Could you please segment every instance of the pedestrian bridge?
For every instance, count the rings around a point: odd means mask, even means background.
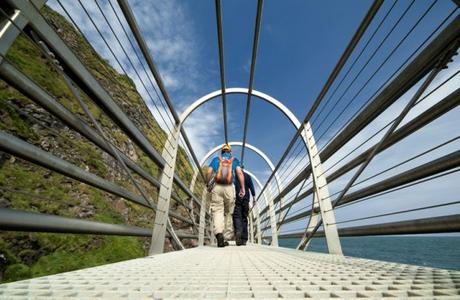
[[[326,299],[331,298],[357,299],[364,298],[458,299],[460,287],[460,272],[354,258],[336,255],[297,251],[292,249],[254,245],[243,247],[231,246],[223,248],[203,247],[155,255],[123,262],[7,284],[0,286],[0,297],[7,299],[122,299],[206,298],[221,299],[227,298],[238,299],[257,298],[261,299],[298,298]]]
[[[84,24],[94,26],[98,36],[87,36],[65,1],[55,1],[54,8],[64,15],[65,19],[44,7],[46,0],[5,0],[0,3],[0,73],[1,83],[0,171],[11,170],[6,176],[0,176],[0,229],[3,233],[20,232],[30,245],[35,245],[27,234],[37,233],[97,236],[127,236],[142,239],[146,257],[0,285],[0,299],[42,299],[257,298],[375,298],[458,299],[460,295],[460,272],[456,271],[355,258],[344,256],[340,237],[351,236],[460,233],[459,199],[444,199],[440,192],[452,191],[449,197],[459,197],[453,185],[446,187],[443,182],[460,171],[459,123],[448,119],[460,103],[458,80],[459,64],[454,62],[460,43],[460,19],[457,1],[435,1],[422,8],[423,1],[413,1],[406,8],[395,6],[398,2],[373,1],[317,96],[305,102],[308,109],[304,119],[299,120],[286,103],[254,87],[255,68],[262,23],[263,0],[257,0],[248,87],[226,87],[221,0],[215,0],[220,88],[199,98],[178,114],[156,65],[128,1],[95,1],[93,6],[78,1]],[[241,160],[258,186],[256,204],[251,207],[249,217],[249,246],[216,248],[203,166],[224,142],[241,149]],[[278,160],[247,139],[252,103],[257,100],[276,109],[295,133]],[[188,137],[184,124],[203,104],[221,98],[224,135],[218,145],[209,145],[207,155],[198,158]],[[385,211],[374,213],[354,207],[372,201],[385,204],[381,197],[410,189],[427,189],[425,202],[403,208],[384,205]],[[229,140],[227,108],[232,93],[246,97],[242,140]],[[121,74],[101,60],[89,42],[107,46]],[[247,150],[265,162],[270,175],[266,178],[257,178],[264,170],[251,170]],[[328,254],[310,252],[311,239],[325,237]],[[379,161],[379,171],[369,172],[368,165],[393,150],[400,161]],[[21,253],[23,261],[35,259],[15,248],[19,243],[12,238],[9,256]],[[297,239],[296,249],[279,248],[279,239]],[[425,130],[434,124],[444,131],[426,138]],[[385,74],[375,77],[388,60],[397,60]],[[18,44],[29,47],[20,54],[8,52]],[[406,153],[398,148],[407,141],[415,151]],[[339,214],[344,209],[355,212],[354,218],[344,218]],[[11,263],[12,259],[0,252],[0,262]],[[357,136],[362,137],[352,149],[348,143]],[[364,96],[360,103],[351,104],[363,90]],[[354,83],[356,94],[344,96]],[[406,39],[418,44],[413,47],[404,47]],[[430,26],[417,30],[427,19]],[[392,28],[384,34],[379,30],[385,26]],[[387,39],[399,41],[393,45],[386,45]],[[432,212],[420,217],[413,213]],[[120,47],[117,55],[111,47]],[[116,18],[106,18],[110,11]],[[113,33],[111,43],[105,38]],[[390,118],[379,118],[391,112]],[[377,63],[374,56],[384,58]],[[346,90],[340,97],[336,92]]]

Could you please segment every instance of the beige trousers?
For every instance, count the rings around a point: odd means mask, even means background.
[[[229,240],[233,239],[233,227],[232,214],[234,209],[235,201],[235,191],[233,185],[224,185],[216,184],[211,193],[211,201],[210,206],[212,214],[213,220],[214,230],[214,234],[223,233],[225,239]]]

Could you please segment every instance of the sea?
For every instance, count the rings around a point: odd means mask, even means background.
[[[460,236],[371,236],[367,237],[340,237],[343,253],[347,256],[400,263],[445,269],[460,270]],[[314,238],[307,250],[318,252],[327,253],[327,246],[324,238]],[[279,246],[290,248],[295,248],[299,242],[299,239],[283,239],[279,241]]]

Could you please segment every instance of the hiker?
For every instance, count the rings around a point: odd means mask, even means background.
[[[229,244],[224,239],[230,240],[232,237],[233,226],[231,217],[233,212],[235,199],[235,191],[232,183],[239,181],[240,189],[237,191],[240,196],[244,196],[245,192],[244,177],[243,173],[240,168],[238,159],[233,157],[231,153],[231,146],[225,143],[221,149],[221,155],[212,160],[208,168],[206,176],[208,192],[211,192],[211,210],[213,219],[214,231],[217,241],[219,247],[223,247]]]
[[[255,201],[255,192],[253,183],[251,177],[243,170],[245,189],[245,193],[243,197],[237,194],[236,198],[235,205],[233,213],[233,220],[235,235],[236,246],[246,245],[248,238],[248,217],[250,197],[252,194],[253,201]],[[235,189],[237,192],[240,188],[239,182],[237,180],[235,183]],[[244,169],[243,165],[241,169]]]

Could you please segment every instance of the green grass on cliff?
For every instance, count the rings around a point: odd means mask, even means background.
[[[152,211],[61,175],[4,154],[0,152],[0,207],[78,218],[114,224],[123,224],[151,228],[154,216]],[[2,231],[0,235],[0,282],[8,282],[80,269],[144,256],[150,239],[133,237],[11,232]],[[0,129],[40,147],[43,142],[48,140],[54,143],[49,151],[101,177],[114,176],[111,180],[134,192],[132,185],[103,160],[101,150],[67,128],[5,82],[0,81]],[[92,73],[138,126],[160,154],[167,136],[147,110],[131,79],[118,73],[97,54],[62,16],[47,8],[42,11],[54,26],[60,29],[60,34],[81,60],[86,62]],[[62,105],[86,120],[85,116],[62,79],[50,66],[46,60],[27,38],[21,35],[16,41],[8,53],[8,60],[47,91]],[[131,141],[87,96],[83,96],[91,111],[106,130],[112,134],[113,142],[120,147]],[[192,169],[184,150],[180,149],[178,155],[178,175],[188,185],[191,179]],[[137,154],[137,163],[155,177],[159,177],[159,168],[135,146]],[[47,129],[28,116],[31,108],[40,122],[52,127],[58,134]],[[152,198],[156,199],[157,191],[144,181],[141,181]],[[1,188],[20,190],[24,192],[12,192]]]

